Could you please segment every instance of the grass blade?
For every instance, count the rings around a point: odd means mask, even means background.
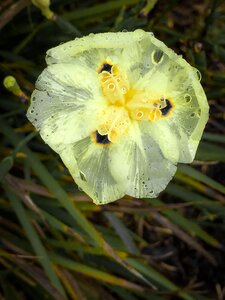
[[[11,204],[19,220],[23,227],[38,258],[40,263],[44,269],[47,275],[53,284],[62,294],[63,295],[65,295],[65,292],[58,278],[55,273],[46,251],[38,235],[31,224],[23,206],[17,196],[5,185],[6,194],[7,194],[11,202]]]
[[[29,163],[39,178],[50,191],[59,201],[66,210],[72,215],[79,225],[81,225],[84,230],[97,245],[102,245],[103,241],[101,236],[95,229],[87,220],[84,216],[75,206],[71,201],[68,196],[66,192],[62,189],[58,182],[55,180],[33,152],[26,146],[22,146],[22,150],[27,154],[27,159]],[[20,142],[20,140],[17,134],[0,118],[0,126],[2,131],[12,144],[16,147]]]

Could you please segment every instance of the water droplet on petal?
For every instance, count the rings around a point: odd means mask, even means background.
[[[164,54],[163,51],[159,50],[154,50],[152,53],[152,61],[154,64],[158,64],[162,62]]]
[[[199,70],[197,70],[196,73],[199,81],[201,81],[202,76]]]
[[[87,181],[86,178],[85,174],[81,171],[79,173],[82,181]]]
[[[127,90],[127,88],[126,87],[122,87],[121,90],[122,94],[126,94]]]
[[[185,94],[184,97],[185,102],[187,103],[191,102],[192,98],[191,95],[187,94]]]

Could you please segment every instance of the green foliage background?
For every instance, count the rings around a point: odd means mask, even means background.
[[[80,300],[114,299],[128,300],[147,299],[152,300],[183,299],[190,300],[225,299],[225,192],[224,181],[225,143],[224,108],[225,87],[225,6],[222,0],[189,1],[169,0],[116,0],[112,1],[88,0],[79,1],[53,0],[50,8],[58,15],[52,20],[46,20],[28,0],[5,0],[0,3],[0,71],[1,79],[8,75],[15,76],[22,89],[29,97],[34,87],[35,80],[45,66],[44,58],[46,50],[58,44],[89,33],[141,29],[150,31],[201,71],[203,84],[210,106],[210,118],[195,160],[192,165],[180,165],[175,177],[158,199],[136,199],[126,198],[105,206],[97,206],[76,186],[58,156],[44,143],[26,118],[26,104],[1,86],[0,105],[1,160],[0,165],[1,192],[0,199],[0,299],[11,300],[35,299]]]

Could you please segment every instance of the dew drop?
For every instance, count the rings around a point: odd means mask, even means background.
[[[133,32],[140,34],[143,34],[145,32],[141,29],[137,29]]]
[[[109,84],[108,84],[107,88],[112,91],[115,89],[115,84],[111,83]]]
[[[142,111],[138,111],[140,112],[137,112],[136,117],[137,119],[141,119],[143,116],[144,115]]]
[[[121,90],[122,94],[126,94],[127,90],[127,88],[126,87],[122,87]]]
[[[85,61],[85,57],[81,56],[80,55],[79,59],[82,63],[83,62]]]
[[[83,192],[83,189],[79,186],[78,185],[78,190],[82,192]]]
[[[199,70],[196,70],[197,77],[200,82],[202,77],[202,76]]]
[[[152,53],[152,61],[154,64],[158,64],[162,62],[163,58],[164,55],[162,50],[154,50]]]
[[[85,174],[81,171],[79,173],[82,181],[87,181],[86,178]]]
[[[185,94],[184,97],[184,99],[186,103],[190,103],[192,99],[191,95],[187,94]]]

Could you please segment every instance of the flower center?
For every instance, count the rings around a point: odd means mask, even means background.
[[[101,122],[97,129],[100,135],[107,135],[109,140],[113,143],[115,143],[119,137],[127,133],[130,122],[134,121],[156,121],[163,117],[167,116],[173,107],[171,100],[166,99],[163,97],[159,99],[151,99],[146,91],[138,90],[134,90],[131,86],[125,73],[121,70],[120,66],[105,62],[104,62],[98,70],[101,88],[107,103],[107,108],[100,115]]]

